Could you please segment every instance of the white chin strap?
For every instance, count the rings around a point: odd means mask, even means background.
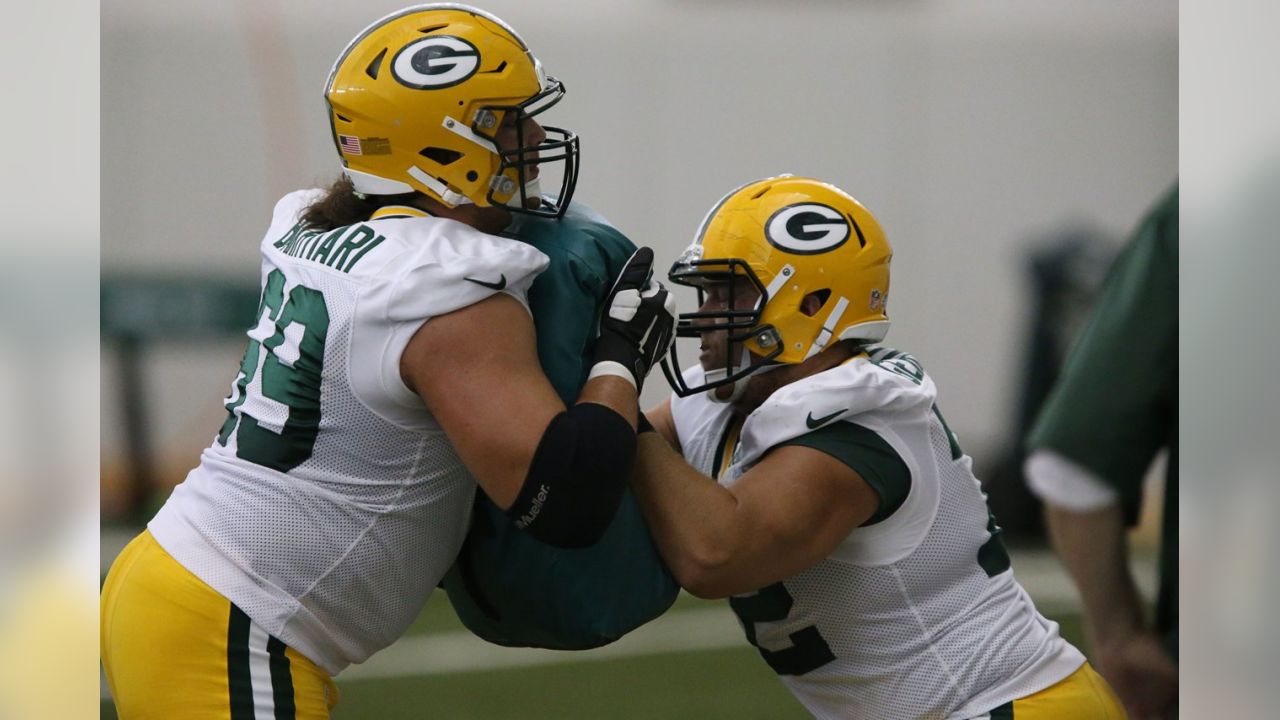
[[[745,375],[732,383],[729,395],[722,399],[718,393],[726,386],[715,387],[707,391],[708,397],[712,402],[726,404],[733,403],[742,397],[752,377],[778,369],[783,365],[774,365],[767,364],[754,367]],[[708,384],[720,381],[731,375],[741,371],[749,365],[751,358],[747,349],[743,347],[740,359],[729,368],[710,370],[704,371],[704,383]]]
[[[541,204],[540,178],[534,178],[525,183],[524,189],[524,197],[529,198],[537,198]],[[512,200],[517,200],[521,196],[517,194],[512,197]]]

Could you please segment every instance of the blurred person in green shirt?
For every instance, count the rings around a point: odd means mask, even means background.
[[[1171,718],[1177,715],[1178,667],[1177,529],[1178,239],[1178,193],[1176,185],[1145,218],[1111,270],[1086,330],[1074,347],[1063,372],[1030,433],[1025,471],[1030,487],[1046,504],[1050,538],[1080,591],[1094,661],[1135,718]],[[1147,471],[1161,449],[1168,449],[1161,537],[1160,580],[1154,621],[1148,623],[1129,568],[1126,528],[1137,523]]]

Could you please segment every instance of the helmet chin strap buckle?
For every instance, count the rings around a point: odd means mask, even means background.
[[[494,192],[506,195],[513,194],[516,188],[516,182],[502,175],[494,175],[490,183],[491,188]]]

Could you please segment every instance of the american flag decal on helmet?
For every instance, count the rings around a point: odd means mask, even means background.
[[[357,136],[338,135],[340,149],[343,153],[353,155],[363,155],[361,141]]]

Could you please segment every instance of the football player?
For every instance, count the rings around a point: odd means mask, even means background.
[[[248,346],[226,402],[227,418],[197,466],[114,564],[102,592],[102,658],[121,718],[326,718],[338,696],[331,677],[393,642],[409,625],[456,556],[466,532],[477,485],[523,530],[548,544],[576,548],[594,543],[613,517],[634,455],[638,389],[651,366],[666,351],[675,318],[666,291],[650,279],[651,251],[641,248],[604,287],[606,302],[590,370],[577,402],[566,407],[540,368],[526,293],[548,261],[534,246],[500,234],[518,214],[557,218],[565,213],[576,182],[578,139],[570,132],[541,125],[540,115],[565,93],[509,26],[482,10],[453,4],[416,6],[380,19],[361,32],[338,57],[326,84],[329,119],[345,177],[329,189],[298,191],[280,199],[261,245],[262,298]],[[558,171],[558,188],[544,196],[538,185]]]
[[[1041,616],[1017,580],[970,463],[939,410],[936,385],[915,357],[877,344],[887,333],[891,249],[876,219],[852,197],[826,182],[782,175],[750,183],[726,195],[704,219],[693,245],[671,266],[670,281],[698,288],[700,308],[679,316],[677,335],[701,338],[700,362],[681,372],[676,351],[663,364],[676,395],[648,414],[655,432],[641,433],[633,487],[662,553],[680,583],[694,595],[728,599],[750,642],[804,706],[818,718],[1121,718],[1124,712],[1079,651],[1059,637],[1057,625]]]

